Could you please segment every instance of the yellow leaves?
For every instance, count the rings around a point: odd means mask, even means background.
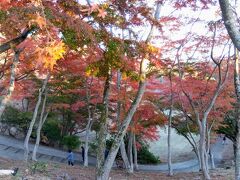
[[[92,73],[90,68],[88,68],[85,73],[87,77],[88,75],[88,77],[91,76]]]
[[[95,76],[96,77],[99,73],[99,68],[97,67],[88,67],[85,72],[86,76],[90,77],[91,76]]]
[[[155,53],[159,51],[160,50],[156,47],[152,45],[148,44],[147,48],[148,52]]]
[[[36,6],[41,6],[42,5],[42,1],[40,0],[31,0],[31,3]]]
[[[46,68],[52,70],[57,61],[58,60],[62,58],[63,58],[64,54],[65,54],[66,48],[63,42],[61,41],[59,42],[55,41],[51,41],[46,47],[42,48],[37,48],[38,60],[38,64],[43,64],[44,68]]]

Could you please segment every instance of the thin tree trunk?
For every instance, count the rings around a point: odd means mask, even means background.
[[[145,69],[144,64],[146,63],[146,59],[142,59],[140,66],[140,78],[138,90],[134,100],[131,105],[123,121],[119,130],[114,139],[110,150],[107,158],[104,164],[104,166],[101,172],[101,174],[98,174],[98,176],[97,180],[108,180],[110,172],[117,154],[117,153],[125,135],[133,116],[136,110],[139,105],[145,90],[146,84],[146,77],[147,69]],[[160,10],[162,3],[162,2],[158,1],[154,17],[156,20],[159,19]],[[153,28],[151,28],[151,30],[149,34],[148,35],[146,42],[147,43],[151,40]]]
[[[192,137],[191,139],[187,136],[189,135],[183,134],[181,135],[184,137],[185,137],[192,147],[195,154],[198,160],[199,167],[199,171],[201,171],[201,164],[199,148],[197,147],[196,143],[191,141]]]
[[[43,125],[47,118],[48,114],[48,111],[44,117],[45,109],[46,105],[47,93],[45,92],[44,100],[43,100],[41,113],[40,115],[39,122],[37,130],[37,136],[35,144],[33,151],[32,158],[32,160],[37,161],[37,160],[36,156],[40,141],[41,137],[41,130]]]
[[[84,166],[87,167],[88,165],[88,158],[89,142],[89,136],[91,128],[92,122],[92,116],[90,106],[90,96],[91,94],[90,90],[92,83],[92,82],[91,80],[90,87],[89,87],[87,83],[86,88],[86,93],[87,91],[86,95],[87,101],[88,117],[88,120],[86,128],[85,140],[84,149]]]
[[[1,117],[11,97],[13,90],[14,92],[15,84],[15,77],[17,65],[19,61],[19,57],[21,50],[16,50],[14,56],[13,62],[11,66],[11,72],[9,86],[7,94],[4,96],[3,97],[2,102],[1,100],[0,111],[0,120],[1,118]]]
[[[137,154],[138,156],[137,151],[136,140],[136,136],[134,133],[133,138],[133,144],[134,158],[134,164],[135,170],[138,170],[138,165]]]
[[[121,157],[122,157],[124,163],[124,167],[126,168],[128,173],[132,173],[131,170],[130,164],[129,161],[126,150],[124,141],[123,140],[120,146]]]
[[[131,168],[127,154],[124,141],[123,140],[120,146],[120,150],[121,156],[123,160],[124,164],[124,166],[126,169],[128,173],[132,173]],[[121,103],[120,99],[118,99],[117,106],[117,119],[116,117],[117,124],[117,128],[119,128],[121,124],[120,120],[121,108]],[[120,70],[118,70],[117,75],[117,87],[118,93],[120,96],[121,84],[121,80],[122,78]]]
[[[29,141],[33,128],[34,125],[37,117],[39,107],[41,103],[42,95],[45,90],[48,80],[50,76],[50,74],[48,74],[46,79],[45,79],[43,83],[42,88],[39,89],[39,94],[37,103],[35,107],[34,113],[31,121],[30,124],[27,134],[24,141],[24,160],[27,162],[28,161],[29,147],[28,148]]]
[[[196,142],[194,138],[195,137],[193,137],[188,124],[187,125],[188,133],[193,142],[192,144],[190,140],[189,138],[190,145],[191,143],[193,148],[198,160],[199,166],[199,171],[201,171],[201,164],[199,148],[198,146],[199,146]]]
[[[113,164],[119,148],[124,136],[125,136],[127,129],[136,110],[144,93],[145,88],[146,84],[145,82],[140,82],[139,89],[138,87],[138,92],[133,103],[132,104],[120,128],[120,129],[115,137],[109,153],[107,158],[104,164],[104,168],[103,173],[100,177],[99,180],[107,180],[109,176],[109,174]]]
[[[201,166],[204,178],[204,179],[209,180],[210,178],[209,171],[208,173],[207,163],[209,162],[206,162],[206,120],[202,120],[201,125],[202,129],[201,127],[200,136],[200,144],[199,148],[200,154]]]
[[[86,129],[85,141],[84,148],[84,166],[87,167],[88,165],[88,157],[89,143],[89,136],[91,129],[92,123],[92,119],[89,120],[88,118],[88,123]]]
[[[128,155],[130,166],[130,172],[133,172],[133,132],[130,131],[129,133],[128,140]]]
[[[215,166],[214,157],[211,150],[209,152],[211,163],[211,168],[214,169],[215,169]]]
[[[171,176],[173,175],[172,162],[171,146],[171,131],[172,115],[172,106],[171,106],[169,114],[168,129],[168,141],[167,139],[168,143],[168,175]]]
[[[39,125],[37,131],[37,136],[35,145],[33,151],[32,160],[37,161],[36,155],[38,150],[39,145],[41,137],[41,128],[42,130],[43,125],[45,122],[49,113],[47,111],[47,113],[42,120]]]
[[[169,75],[170,85],[171,92],[170,99],[170,104],[171,102],[170,108],[168,120],[168,137],[167,141],[168,145],[168,175],[171,176],[173,175],[172,162],[171,146],[171,132],[172,122],[172,118],[173,102],[173,97],[172,82],[171,71]]]
[[[207,151],[207,156],[209,154],[211,164],[211,168],[214,169],[215,169],[214,157],[211,150],[211,142],[210,144],[211,136],[211,132],[213,125],[215,122],[214,120],[208,129],[207,136],[207,142],[208,146]]]

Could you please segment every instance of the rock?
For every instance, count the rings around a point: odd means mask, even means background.
[[[56,179],[59,180],[72,180],[72,179],[69,175],[68,173],[64,173],[58,176],[57,177]]]
[[[3,135],[9,136],[9,131],[6,129],[3,133]]]
[[[17,128],[15,127],[11,127],[9,130],[9,134],[14,137],[16,137],[17,133]]]
[[[18,131],[16,137],[18,139],[24,139],[25,138],[25,134],[21,131]]]
[[[3,134],[7,133],[8,136],[8,131],[7,131],[9,127],[7,125],[3,124],[2,122],[0,126],[0,131]],[[7,131],[7,132],[6,131]]]

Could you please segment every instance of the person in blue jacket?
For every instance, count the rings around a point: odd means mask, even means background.
[[[72,165],[73,167],[74,163],[74,156],[72,151],[70,150],[69,149],[67,158],[68,162],[68,165]]]

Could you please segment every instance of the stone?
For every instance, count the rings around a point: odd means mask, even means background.
[[[72,178],[70,177],[68,173],[65,173],[61,174],[59,177],[58,175],[56,179],[59,180],[72,180]]]
[[[17,128],[15,127],[11,127],[9,130],[9,134],[14,137],[16,137],[17,133]]]

